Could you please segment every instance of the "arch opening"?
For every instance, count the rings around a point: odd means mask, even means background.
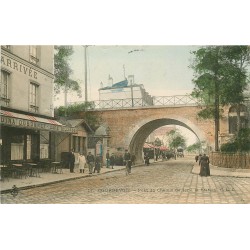
[[[162,119],[158,119],[147,121],[137,126],[132,130],[128,139],[128,143],[130,152],[136,156],[136,162],[138,163],[142,163],[143,161],[143,146],[146,140],[151,133],[157,129],[164,126],[169,125],[177,125],[185,128],[189,130],[196,136],[198,141],[207,141],[202,131],[193,124],[187,121],[181,121],[176,119],[170,118],[160,118]]]

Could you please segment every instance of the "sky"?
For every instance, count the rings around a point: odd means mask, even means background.
[[[198,49],[198,46],[137,46],[139,45],[131,46],[114,45],[112,46],[97,46],[93,45],[87,47],[87,77],[88,99],[90,101],[99,100],[99,90],[101,81],[103,83],[103,87],[107,86],[109,76],[113,77],[113,83],[124,80],[124,76],[134,75],[136,84],[143,84],[146,91],[152,96],[168,96],[189,94],[192,90],[194,86],[192,82],[193,72],[189,67],[192,57],[190,52]],[[69,94],[67,98],[69,102],[85,101],[85,50],[84,46],[80,46],[74,45],[74,53],[70,59],[70,65],[73,71],[72,78],[80,82],[82,90],[82,97],[79,98],[75,93]],[[191,145],[197,141],[196,136],[189,130],[183,127],[178,126],[179,131],[186,137],[187,145]],[[55,106],[64,105],[64,94],[56,96]]]
[[[192,56],[189,52],[200,48],[197,46],[173,46],[133,45],[117,45],[110,46],[92,45],[87,47],[87,78],[88,100],[98,100],[100,84],[102,82],[104,87],[107,86],[109,74],[113,79],[113,83],[124,80],[124,76],[134,75],[136,84],[143,84],[146,91],[152,96],[160,96],[183,95],[191,92],[194,86],[192,82],[193,71],[189,67]],[[85,47],[74,45],[74,53],[70,59],[70,64],[73,71],[72,78],[80,83],[82,90],[82,98],[78,98],[76,94],[71,93],[68,97],[68,102],[81,101],[85,101],[85,58],[84,60],[85,51]],[[63,94],[56,97],[55,106],[64,104]]]

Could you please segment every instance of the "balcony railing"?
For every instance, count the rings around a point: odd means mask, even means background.
[[[30,105],[29,110],[31,112],[37,113],[39,109],[39,107],[34,105]]]
[[[4,97],[0,97],[0,99],[1,103],[0,101],[1,106],[3,106],[8,107],[10,102],[10,99]]]

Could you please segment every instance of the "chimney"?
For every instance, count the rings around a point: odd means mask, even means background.
[[[112,87],[113,83],[113,79],[109,74],[108,82],[108,86],[111,87]]]
[[[129,75],[128,78],[128,84],[130,85],[134,85],[135,84],[134,81],[134,75]]]

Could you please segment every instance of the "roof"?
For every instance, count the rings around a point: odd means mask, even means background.
[[[82,119],[74,119],[70,120],[67,120],[67,121],[72,127],[76,127],[80,125],[80,124],[84,122],[84,120]]]
[[[93,132],[93,131],[86,121],[83,119],[64,119],[62,120],[61,118],[60,122],[68,125],[75,128],[81,125],[83,125],[85,129],[89,132]]]
[[[109,135],[108,130],[109,132],[109,127],[107,125],[103,124],[101,125],[97,128],[95,132],[95,136],[107,136]]]
[[[122,81],[121,81],[113,84],[112,86],[108,86],[103,88],[99,88],[102,90],[116,88],[121,88],[129,86],[128,85],[128,80],[127,79]]]
[[[128,80],[127,79],[116,83],[111,86],[113,87],[126,87],[128,84]]]

